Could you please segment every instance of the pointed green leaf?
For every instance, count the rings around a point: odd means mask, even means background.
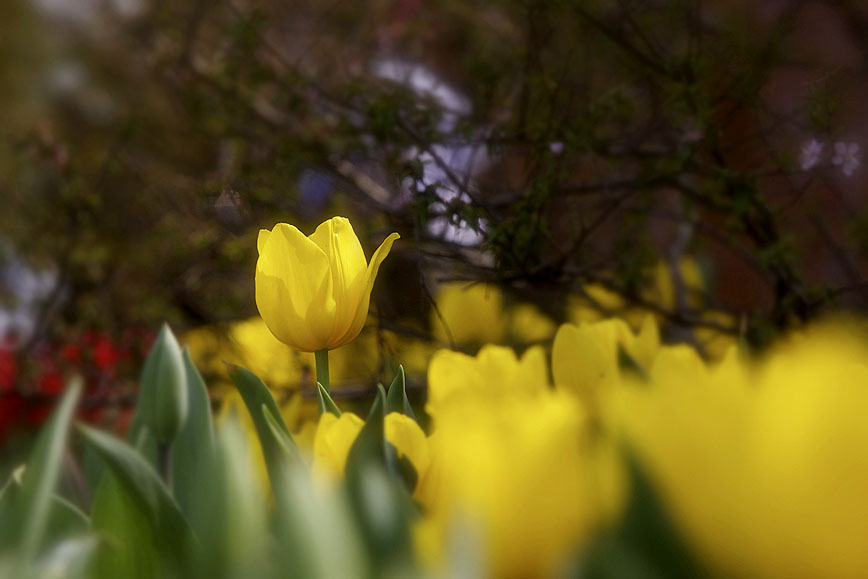
[[[302,470],[284,467],[284,486],[275,489],[276,517],[276,540],[281,546],[278,555],[283,576],[317,579],[329,579],[339,577],[369,577],[373,575],[365,572],[370,566],[363,544],[360,530],[343,489],[335,487],[320,493],[324,489],[314,489],[309,473]]]
[[[387,452],[387,443],[385,439],[385,416],[386,396],[383,386],[378,384],[378,391],[366,421],[349,452],[346,465],[345,478],[352,506],[362,530],[362,536],[372,557],[372,574],[378,575],[388,568],[403,567],[411,560],[410,522],[413,512],[411,500],[403,484],[399,482],[398,466],[394,462],[396,452]]]
[[[377,462],[385,466],[386,462],[384,420],[386,399],[384,390],[382,385],[378,385],[377,394],[364,424],[352,446],[348,454],[345,470],[348,477],[352,476],[352,471],[362,464],[370,461]]]
[[[387,397],[386,414],[393,412],[397,412],[407,415],[415,420],[415,416],[406,394],[406,384],[405,373],[402,365],[399,365],[396,376],[389,388]]]
[[[266,385],[253,373],[239,366],[233,366],[230,375],[243,400],[254,423],[262,449],[270,479],[274,487],[280,486],[280,471],[276,466],[287,457],[278,439],[274,436],[262,410],[263,405],[272,413],[274,425],[288,440],[292,441],[291,433],[283,420],[280,410]],[[296,449],[296,454],[300,454],[293,440],[292,445]]]
[[[90,518],[79,507],[61,496],[55,494],[52,497],[52,505],[48,527],[48,534],[56,539],[86,532],[89,528],[90,524]]]
[[[219,577],[226,578],[254,578],[275,576],[267,572],[272,565],[269,549],[275,548],[283,550],[285,546],[273,544],[269,536],[268,505],[260,487],[259,474],[255,467],[254,448],[248,443],[248,438],[235,415],[231,415],[220,423],[215,441],[216,450],[214,468],[202,490],[203,497],[211,509],[205,514],[208,523],[200,536],[201,546],[196,566],[197,576],[203,578]]]
[[[320,416],[325,413],[331,413],[338,417],[341,417],[341,412],[331,397],[329,393],[320,382],[315,383],[317,387],[318,415]]]
[[[0,553],[11,549],[15,554],[16,577],[26,575],[46,530],[53,501],[53,493],[59,477],[61,460],[71,421],[83,387],[81,379],[77,378],[69,383],[56,411],[40,432],[22,477],[20,486],[13,503],[6,495],[12,493],[11,489],[6,491],[0,512]]]
[[[95,493],[91,517],[92,529],[97,532],[101,540],[89,569],[88,577],[99,579],[112,579],[119,577],[134,579],[147,579],[162,576],[172,565],[163,560],[160,552],[159,541],[155,522],[147,507],[137,499],[129,488],[122,485],[111,471],[107,469]]]
[[[137,451],[126,443],[108,434],[80,424],[77,428],[87,443],[105,462],[119,486],[123,503],[129,504],[130,500],[140,513],[144,514],[145,520],[153,527],[160,552],[173,562],[177,563],[183,560],[184,554],[195,547],[196,541],[193,532],[167,487],[155,470]]]
[[[210,399],[204,381],[190,358],[189,350],[185,347],[183,351],[189,406],[188,418],[172,446],[173,476],[173,494],[180,507],[192,526],[197,532],[201,531],[203,523],[202,509],[207,507],[200,499],[203,481],[207,480],[214,460],[215,440]]]
[[[266,424],[275,440],[283,451],[285,456],[293,460],[302,460],[302,458],[294,439],[281,428],[279,422],[267,405],[263,404],[261,408]]]

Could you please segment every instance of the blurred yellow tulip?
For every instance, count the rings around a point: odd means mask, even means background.
[[[775,348],[757,362],[746,362],[733,348],[715,368],[708,368],[693,350],[685,346],[663,349],[651,369],[651,383],[619,389],[613,415],[687,541],[714,575],[763,578],[868,577],[868,550],[864,547],[868,531],[868,423],[868,367],[868,342],[846,328],[828,326],[811,329]]]
[[[582,296],[570,295],[567,302],[567,322],[577,325],[584,323],[591,323],[603,320],[613,316],[617,316],[622,319],[632,328],[638,328],[645,315],[642,309],[629,305],[622,296],[604,286],[597,284],[588,284],[582,287]]]
[[[560,389],[572,392],[580,397],[592,412],[596,412],[600,403],[599,398],[607,394],[620,383],[622,376],[619,357],[619,348],[629,355],[645,369],[650,366],[660,347],[659,333],[653,316],[647,315],[643,321],[639,334],[635,335],[623,320],[616,318],[579,325],[565,324],[560,327],[554,339],[552,355],[552,367],[555,384]]]
[[[694,308],[701,306],[703,292],[707,289],[703,274],[696,260],[692,256],[681,257],[678,263],[678,269],[675,273],[671,264],[663,259],[656,264],[654,275],[655,285],[646,294],[645,298],[655,302],[666,310],[687,306]],[[680,287],[676,288],[676,280]]]
[[[386,439],[396,448],[399,457],[405,457],[413,466],[416,472],[417,484],[413,494],[417,494],[420,487],[419,482],[425,477],[430,463],[429,448],[429,442],[424,432],[415,420],[406,415],[395,412],[386,415],[384,427]]]
[[[353,413],[345,412],[338,417],[330,413],[325,413],[321,416],[314,436],[312,468],[315,476],[330,480],[342,477],[348,455],[353,443],[364,424],[363,420]]]
[[[448,350],[440,350],[432,357],[428,373],[428,399],[425,410],[436,420],[453,399],[473,397],[482,404],[511,395],[540,394],[548,389],[547,367],[544,350],[539,345],[528,349],[519,361],[512,349],[501,346],[487,345],[481,349],[476,357]]]
[[[469,526],[485,556],[485,577],[555,577],[581,548],[593,530],[612,521],[620,513],[626,493],[623,466],[614,444],[592,428],[580,398],[550,389],[544,349],[533,346],[519,359],[511,349],[487,344],[476,357],[446,350],[437,351],[430,365],[428,377],[429,398],[426,409],[434,420],[434,430],[429,439],[430,465],[416,496],[426,507],[426,514],[413,533],[421,556],[435,571],[449,560],[450,543],[456,539],[456,529]]]
[[[485,404],[468,398],[453,401],[437,418],[436,429],[430,438],[432,461],[419,498],[426,506],[426,517],[421,520],[415,534],[420,555],[435,571],[449,561],[449,547],[462,524],[469,525],[478,539],[485,568],[482,577],[554,577],[584,545],[593,530],[612,519],[623,502],[623,473],[612,446],[606,452],[593,442],[579,400],[567,394],[545,391],[538,396],[508,397]]]
[[[519,343],[525,344],[544,341],[553,337],[557,329],[557,325],[534,304],[526,303],[520,303],[512,307],[508,312],[509,326],[511,337]]]
[[[349,221],[342,217],[335,217],[323,223],[308,238],[292,225],[280,222],[270,231],[261,229],[257,243],[259,255],[255,277],[255,294],[257,306],[270,331],[282,342],[297,350],[311,352],[333,349],[348,343],[359,334],[367,318],[371,291],[381,263],[387,256],[398,234],[391,233],[377,249],[369,264]]]
[[[431,326],[435,338],[443,344],[451,341],[460,346],[479,346],[489,343],[499,343],[503,341],[506,329],[506,321],[503,314],[503,297],[498,286],[479,283],[471,284],[464,282],[452,282],[441,285],[436,300],[440,315],[432,310],[431,317]]]

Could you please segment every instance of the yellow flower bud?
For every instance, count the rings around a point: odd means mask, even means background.
[[[335,217],[319,225],[312,235],[306,236],[291,224],[279,223],[270,231],[261,229],[257,243],[259,258],[256,266],[255,289],[257,306],[270,331],[282,342],[297,350],[310,352],[337,348],[353,340],[360,332],[367,317],[372,287],[381,264],[400,235],[393,233],[386,238],[367,264],[362,247],[348,220],[342,217]]]

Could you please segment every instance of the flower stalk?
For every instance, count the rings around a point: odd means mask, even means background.
[[[327,393],[330,393],[329,367],[328,362],[328,349],[322,349],[315,352],[315,360],[317,381],[321,384]]]

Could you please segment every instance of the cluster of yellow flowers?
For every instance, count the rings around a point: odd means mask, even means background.
[[[868,444],[868,366],[868,346],[859,329],[836,325],[817,327],[789,339],[759,359],[749,361],[732,348],[722,362],[710,367],[689,347],[660,345],[654,320],[649,316],[638,335],[619,319],[559,327],[550,361],[555,381],[550,385],[545,351],[536,346],[519,358],[510,349],[489,344],[475,357],[441,349],[429,365],[427,412],[433,420],[429,437],[407,416],[388,414],[385,435],[413,463],[420,477],[414,495],[425,507],[416,535],[419,552],[434,568],[448,560],[452,536],[461,525],[472,525],[491,576],[555,576],[599,532],[617,524],[630,494],[626,462],[632,456],[645,471],[684,538],[705,567],[727,575],[758,577],[855,577],[868,575]],[[339,473],[362,420],[346,413],[339,419],[325,414],[317,427],[313,454],[314,468]],[[624,353],[635,362],[624,366]]]
[[[654,316],[646,315],[635,329],[621,318],[591,319],[551,327],[554,337],[549,354],[542,345],[531,346],[519,357],[511,348],[488,343],[474,356],[443,349],[436,352],[428,363],[426,413],[431,420],[428,434],[410,417],[392,412],[385,417],[385,436],[417,471],[413,495],[422,508],[413,533],[418,556],[432,571],[447,574],[452,560],[473,554],[483,575],[497,577],[550,577],[570,570],[602,535],[620,524],[635,491],[630,463],[638,466],[700,567],[711,574],[753,577],[868,577],[868,342],[862,326],[837,322],[813,327],[783,340],[761,356],[752,356],[731,344],[717,362],[707,362],[689,345],[662,345]],[[345,411],[340,417],[324,412],[306,444],[316,480],[340,479],[352,444],[364,424],[359,416]],[[309,350],[345,341],[366,305],[373,277],[366,274],[362,299],[351,295],[352,308],[335,293],[337,317],[323,321],[322,341],[299,340]],[[283,310],[271,302],[265,308],[258,288],[259,308],[268,323]],[[348,284],[326,271],[318,282],[333,288]],[[483,327],[502,336],[502,321],[494,318]],[[451,336],[455,339],[490,341],[490,336]],[[305,324],[305,312],[295,309],[293,323]],[[456,306],[447,301],[440,304],[447,316]],[[384,256],[377,254],[367,270],[375,269]],[[273,300],[291,300],[275,290]],[[353,320],[346,328],[335,319]]]

